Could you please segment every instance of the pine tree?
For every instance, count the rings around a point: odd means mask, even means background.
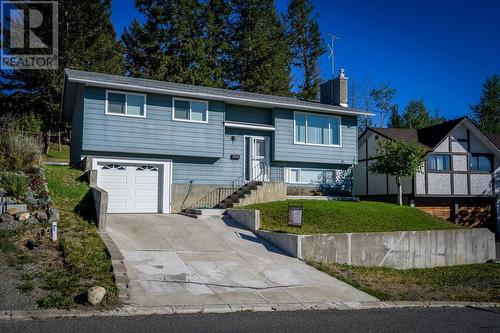
[[[438,124],[446,120],[439,115],[439,110],[436,109],[433,115],[429,113],[425,105],[423,100],[411,100],[406,107],[401,117],[401,128],[411,128],[418,129]]]
[[[487,79],[483,85],[480,100],[478,104],[471,106],[473,117],[476,122],[483,131],[487,133],[500,133],[500,76],[496,74]]]
[[[43,121],[45,130],[56,130],[59,126],[59,116],[63,77],[62,72],[65,68],[71,68],[113,74],[123,74],[123,57],[120,44],[116,41],[114,29],[110,19],[111,13],[111,7],[110,0],[91,0],[87,1],[69,0],[60,0],[59,5],[59,20],[58,24],[59,32],[59,70],[18,70],[2,71],[1,75],[4,89],[15,91],[16,107],[27,113],[32,111],[39,115]]]
[[[233,15],[235,19],[232,28],[231,75],[232,87],[246,91],[268,94],[281,95],[290,95],[291,75],[290,71],[292,58],[286,36],[283,22],[276,12],[273,0],[233,0]]]
[[[136,2],[137,9],[146,17],[144,25],[134,20],[121,37],[126,50],[126,62],[127,72],[133,76],[198,85],[220,87],[225,86],[227,69],[227,54],[229,47],[228,37],[229,29],[230,6],[228,0],[211,0],[204,2],[193,0],[140,0]]]
[[[320,74],[318,64],[318,58],[326,51],[321,36],[318,23],[318,14],[313,14],[313,6],[309,0],[291,0],[289,4],[287,14],[288,36],[294,59],[294,65],[301,70],[303,77],[299,86],[300,90],[298,96],[303,99],[310,100],[316,100],[320,82]]]

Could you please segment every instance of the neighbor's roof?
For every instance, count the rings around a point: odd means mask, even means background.
[[[80,84],[106,88],[174,95],[178,96],[214,100],[218,100],[233,104],[246,105],[273,108],[282,108],[305,111],[313,111],[325,113],[353,115],[374,115],[364,111],[351,108],[319,103],[319,102],[300,100],[295,98],[253,93],[240,91],[176,83],[170,82],[136,78],[66,69],[65,74],[63,100],[61,114],[61,121],[66,122],[71,121],[73,107],[72,100],[75,96],[76,87]]]
[[[440,144],[450,132],[462,122],[467,123],[468,126],[473,129],[482,136],[485,142],[495,147],[500,151],[500,134],[485,134],[480,131],[468,117],[461,117],[456,119],[451,120],[435,125],[420,129],[392,128],[374,128],[370,127],[367,129],[390,139],[420,144],[428,151],[434,150],[436,146]],[[361,136],[367,132],[365,131]]]
[[[486,135],[490,140],[491,141],[496,145],[499,150],[500,148],[500,132],[499,134],[495,134],[491,133],[492,134],[486,134]]]

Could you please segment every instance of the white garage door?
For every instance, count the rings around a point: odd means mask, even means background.
[[[159,210],[159,170],[157,166],[151,165],[131,165],[116,163],[98,165],[97,180],[97,185],[104,190],[108,192],[108,213],[157,213]]]

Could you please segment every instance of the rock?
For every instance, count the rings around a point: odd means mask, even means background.
[[[4,197],[3,200],[5,203],[10,204],[16,204],[17,201],[15,199],[8,197]]]
[[[36,248],[37,246],[38,248],[38,246],[37,242],[31,239],[29,239],[26,243],[26,247],[30,250],[32,250]]]
[[[14,220],[14,217],[11,215],[7,213],[4,213],[0,215],[0,222],[10,222]]]
[[[38,219],[37,219],[33,216],[29,217],[25,222],[25,223],[30,224],[35,224],[39,223]]]
[[[16,215],[18,221],[23,222],[29,219],[31,215],[29,214],[31,213],[24,212],[26,213],[21,213]]]
[[[17,214],[17,213],[21,211],[17,208],[13,207],[12,208],[8,208],[6,211],[6,213],[7,213],[13,216]]]
[[[50,208],[49,211],[49,222],[58,222],[59,220],[59,210],[55,208]]]
[[[106,293],[106,289],[102,287],[98,286],[94,286],[94,287],[88,289],[87,292],[87,298],[90,304],[94,305],[93,306],[97,305],[101,303]]]
[[[44,221],[48,219],[48,217],[46,213],[42,211],[39,211],[35,213],[35,217],[39,220]]]

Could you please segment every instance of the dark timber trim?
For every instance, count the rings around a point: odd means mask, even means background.
[[[467,130],[467,154],[468,152],[467,159],[467,194],[470,195],[471,195],[471,186],[470,167],[471,160],[470,157],[470,152],[471,148],[470,139],[470,132],[468,128]]]

